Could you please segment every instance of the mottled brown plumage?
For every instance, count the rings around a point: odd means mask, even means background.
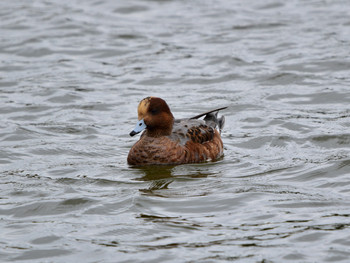
[[[219,109],[195,116],[194,118],[188,119],[175,120],[168,106],[164,100],[154,97],[147,97],[141,101],[138,107],[138,117],[139,121],[136,127],[130,134],[132,136],[145,129],[139,140],[130,150],[127,160],[130,165],[145,165],[197,163],[220,158],[223,154],[223,145],[220,134],[216,127],[222,129],[224,122],[224,118],[217,119],[217,111],[225,108]],[[198,120],[197,118],[205,116],[204,120]]]

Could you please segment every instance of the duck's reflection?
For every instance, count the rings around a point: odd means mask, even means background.
[[[158,190],[164,189],[168,189],[168,187],[174,180],[172,175],[174,166],[149,166],[145,167],[139,167],[137,168],[142,175],[141,177],[134,179],[140,181],[150,182],[149,187],[146,189],[140,189],[140,191],[146,194],[154,194],[153,191]]]
[[[168,189],[168,186],[175,180],[180,178],[182,179],[187,178],[188,181],[194,178],[204,178],[212,174],[209,172],[202,169],[192,169],[195,167],[191,166],[183,165],[185,166],[156,166],[136,167],[132,169],[137,169],[141,176],[133,180],[148,182],[150,182],[148,189],[140,189],[140,191],[149,193],[155,191],[155,190]]]
[[[143,167],[139,167],[133,168],[139,170],[142,175],[142,177],[136,178],[136,180],[143,181],[150,181],[164,179],[168,179],[172,177],[174,166],[147,166]]]

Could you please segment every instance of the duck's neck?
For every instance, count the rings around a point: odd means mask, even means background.
[[[171,122],[165,123],[167,124],[161,127],[157,127],[156,129],[151,128],[153,127],[148,127],[146,131],[146,135],[150,137],[158,137],[167,136],[171,135],[173,128],[173,124],[174,120],[172,118]]]

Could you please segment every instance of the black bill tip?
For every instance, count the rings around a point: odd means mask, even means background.
[[[132,133],[131,131],[129,135],[132,136],[136,135],[138,132],[135,132],[133,129]]]

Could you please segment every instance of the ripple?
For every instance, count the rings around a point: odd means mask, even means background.
[[[237,30],[256,30],[269,29],[279,27],[283,27],[287,25],[283,23],[267,23],[263,24],[263,23],[261,24],[255,24],[239,25],[233,26],[232,29]]]
[[[34,250],[23,252],[20,256],[14,257],[13,256],[12,260],[31,260],[48,258],[62,256],[64,256],[72,253],[72,251],[63,249],[48,249],[38,250],[32,249]]]
[[[21,218],[26,217],[35,217],[39,215],[41,216],[56,215],[70,213],[75,210],[80,210],[93,204],[94,202],[93,200],[81,198],[74,199],[68,199],[63,201],[57,202],[50,202],[52,201],[44,202],[38,202],[26,205],[20,206],[10,209],[1,209],[0,214],[5,215],[10,215]]]

